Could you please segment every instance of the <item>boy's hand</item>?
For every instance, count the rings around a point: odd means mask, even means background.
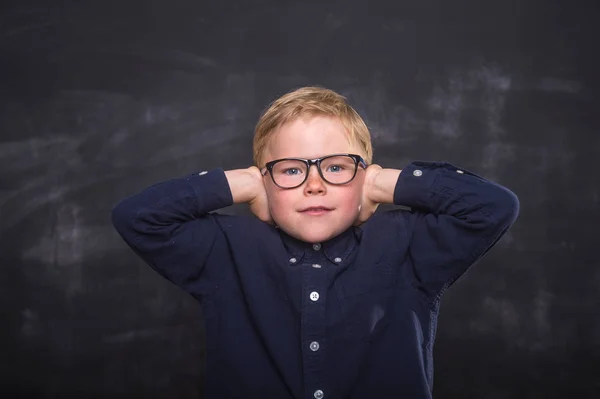
[[[359,225],[365,222],[375,211],[380,203],[391,204],[394,200],[394,192],[401,170],[388,168],[384,169],[375,163],[366,168],[366,174],[363,187],[363,192],[361,208],[357,219],[354,225]]]
[[[362,197],[359,214],[354,224],[356,226],[361,225],[373,215],[379,205],[379,203],[374,200],[373,195],[376,188],[375,181],[377,176],[382,169],[382,167],[376,164],[370,164],[365,171],[366,173],[363,185]]]
[[[262,174],[256,166],[251,166],[248,170],[251,175],[253,176],[255,181],[254,186],[254,194],[248,203],[253,214],[260,219],[260,220],[269,224],[274,224],[270,213],[266,191]]]
[[[233,198],[233,202],[237,204],[244,203],[248,203],[253,214],[263,221],[270,224],[274,223],[270,214],[263,177],[259,170],[256,166],[252,166],[246,169],[229,170],[225,172]]]

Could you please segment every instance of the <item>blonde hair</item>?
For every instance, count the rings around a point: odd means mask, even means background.
[[[331,90],[315,86],[298,88],[280,97],[270,104],[260,118],[255,128],[253,143],[253,158],[256,165],[261,169],[266,163],[263,156],[266,147],[271,136],[283,125],[304,116],[326,116],[337,117],[347,130],[349,141],[357,144],[364,152],[364,159],[369,165],[372,160],[373,152],[370,132],[364,121],[359,115],[346,101],[345,97]]]

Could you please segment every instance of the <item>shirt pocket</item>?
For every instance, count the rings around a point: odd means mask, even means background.
[[[342,313],[343,338],[350,341],[370,341],[378,335],[390,321],[390,307],[392,302],[396,280],[396,275],[391,264],[381,263],[372,267],[363,269],[349,270],[341,275],[336,282],[336,293]]]

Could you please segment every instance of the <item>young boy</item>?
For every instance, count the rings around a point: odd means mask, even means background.
[[[254,140],[254,167],[238,170],[215,169],[160,183],[120,202],[113,211],[113,223],[127,244],[161,275],[193,295],[202,305],[206,324],[207,368],[205,398],[303,398],[307,399],[376,398],[432,398],[433,377],[432,353],[440,299],[444,291],[495,244],[517,217],[519,204],[515,195],[507,189],[448,163],[413,162],[400,171],[371,164],[372,150],[369,131],[362,119],[341,95],[323,88],[303,87],[274,101],[257,123]],[[256,218],[221,215],[213,212],[234,203],[248,203]],[[411,208],[373,214],[379,203],[403,205]]]

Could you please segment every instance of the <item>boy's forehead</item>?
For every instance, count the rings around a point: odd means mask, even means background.
[[[293,121],[280,127],[280,128],[273,132],[268,142],[267,149],[267,154],[268,160],[282,158],[295,157],[312,159],[335,153],[353,153],[359,151],[353,143],[346,131],[345,127],[337,120],[330,118],[328,121]]]

